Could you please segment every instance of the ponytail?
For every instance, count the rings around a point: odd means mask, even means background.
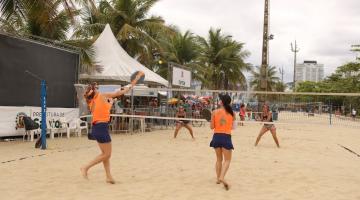
[[[224,104],[224,107],[227,113],[232,114],[230,115],[234,116],[234,113],[231,106],[228,104]]]
[[[228,114],[232,115],[233,117],[234,115],[234,113],[231,106],[230,105],[231,101],[231,97],[229,95],[225,94],[226,95],[221,95],[219,96],[221,101],[222,101],[223,106]]]

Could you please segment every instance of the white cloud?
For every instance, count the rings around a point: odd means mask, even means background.
[[[349,51],[351,44],[360,44],[360,14],[357,9],[360,8],[360,1],[356,0],[317,0],[309,1],[287,0],[270,0],[270,30],[275,36],[275,40],[270,41],[270,64],[280,67],[284,66],[285,72],[285,81],[292,81],[293,63],[293,54],[290,50],[290,43],[296,39],[298,42],[300,49],[298,56],[298,61],[309,60],[315,60],[325,65],[325,74],[329,75],[340,65],[346,62],[354,60],[355,54]],[[183,31],[188,30],[205,37],[210,27],[221,28],[226,33],[232,35],[235,39],[246,43],[246,49],[251,52],[248,62],[258,66],[261,62],[262,30],[264,4],[263,0],[250,1],[242,0],[162,0],[154,6],[151,12],[164,18],[167,23],[177,25]]]

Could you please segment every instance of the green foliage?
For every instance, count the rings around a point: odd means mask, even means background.
[[[287,86],[283,82],[279,81],[278,80],[275,84],[275,91],[280,92],[284,92],[285,91]]]
[[[269,66],[271,67],[267,67],[266,72],[267,76],[266,77],[267,86],[266,91],[283,91],[285,90],[285,86],[284,84],[280,82],[280,78],[276,75],[277,71],[277,68],[274,66]],[[256,91],[262,91],[260,83],[261,79],[261,75],[260,73],[261,67],[257,66],[251,71],[253,78],[250,83],[250,86]]]
[[[343,93],[351,93],[360,92],[360,63],[348,63],[344,65],[339,67],[338,67],[336,71],[331,75],[324,80],[318,83],[312,82],[305,82],[299,83],[297,88],[297,92],[310,92]]]
[[[335,72],[324,80],[318,83],[312,82],[305,82],[299,83],[296,92],[306,92],[329,93],[360,93],[360,63],[355,63],[351,62],[337,68]],[[353,107],[360,107],[360,97],[350,97],[328,96],[324,96],[322,97],[315,97],[320,101],[326,103],[330,103],[338,106],[345,105],[349,106],[347,108],[348,112],[350,109],[350,105]],[[314,96],[312,97],[302,97],[308,100],[313,100]]]
[[[19,35],[33,35],[56,41],[55,43],[65,43],[79,48],[82,62],[81,72],[91,72],[97,69],[93,59],[94,52],[91,46],[103,30],[106,24],[109,24],[118,41],[122,46],[132,57],[136,57],[141,63],[167,78],[167,63],[173,62],[190,68],[194,79],[201,81],[204,87],[215,89],[246,89],[246,79],[243,72],[251,69],[251,65],[244,61],[250,53],[244,50],[244,43],[233,40],[231,36],[222,34],[220,29],[211,29],[206,39],[195,35],[189,31],[182,33],[174,26],[167,26],[161,16],[149,16],[149,10],[160,0],[102,0],[98,1],[92,0],[0,0],[0,30]],[[71,40],[67,37],[72,30]]]
[[[192,71],[192,79],[199,80],[203,81],[202,76],[204,70],[198,61],[200,55],[199,51],[201,47],[198,45],[196,36],[188,30],[183,34],[178,30],[174,29],[174,34],[162,37],[163,38],[159,39],[161,47],[160,51],[161,58],[158,59],[162,61],[161,67],[166,68],[169,62],[176,63],[186,67]],[[166,77],[168,72],[166,69]]]
[[[127,52],[130,56],[135,57],[143,64],[153,70],[159,72],[156,65],[153,54],[157,51],[161,51],[161,46],[158,39],[162,37],[161,36],[173,34],[173,30],[170,27],[166,26],[164,20],[158,16],[149,16],[149,10],[159,0],[117,0],[109,1],[101,0],[97,6],[86,7],[81,13],[82,23],[76,26],[72,37],[75,39],[83,39],[94,40],[103,30],[106,24],[109,24],[115,36],[121,45]]]
[[[53,40],[62,41],[66,39],[66,35],[70,28],[71,22],[70,17],[66,11],[62,7],[62,0],[32,0],[14,1],[4,0],[0,2],[0,6],[2,6],[1,27],[1,29],[11,33],[20,34],[26,34],[38,36]],[[9,8],[9,5],[14,5],[19,5],[12,8]],[[72,14],[77,14],[74,10]]]
[[[210,28],[209,34],[207,39],[200,37],[198,37],[200,48],[200,53],[199,62],[206,70],[203,75],[203,79],[207,82],[203,82],[204,86],[208,88],[215,89],[234,89],[239,87],[242,88],[246,88],[246,79],[243,73],[243,71],[251,69],[251,64],[245,63],[244,59],[248,57],[250,53],[244,49],[244,44],[236,41],[232,39],[232,36],[222,34],[220,29],[215,30]]]

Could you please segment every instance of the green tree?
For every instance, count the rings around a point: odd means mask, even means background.
[[[360,93],[360,63],[351,62],[337,68],[335,72],[326,78],[322,81],[317,83],[313,82],[305,82],[299,83],[297,88],[297,92],[307,92],[330,93]],[[328,95],[330,96],[325,96],[317,97],[318,96],[306,97],[312,100],[316,98],[316,101],[321,101],[324,103],[331,103],[338,106],[343,105],[348,105],[346,109],[349,111],[350,109],[350,105],[353,107],[360,107],[360,97],[354,97],[334,96]]]
[[[277,91],[277,89],[276,84],[280,82],[280,79],[277,75],[276,77],[277,69],[275,66],[270,66],[272,67],[267,67],[266,76],[266,84],[267,86],[266,91]],[[261,87],[260,83],[261,77],[260,73],[261,67],[256,66],[251,72],[253,78],[250,82],[250,86],[256,91],[261,91]],[[280,89],[282,89],[281,87]],[[285,91],[285,88],[284,89]]]
[[[319,86],[322,86],[318,83],[310,81],[306,81],[298,83],[298,85],[296,89],[296,92],[321,92],[322,88]]]
[[[2,11],[1,24],[2,29],[17,34],[27,34],[34,35],[42,37],[49,39],[62,41],[66,39],[66,35],[70,29],[71,23],[68,13],[62,8],[62,0],[45,0],[33,1],[27,0],[29,1],[22,1],[28,3],[32,2],[31,6],[29,5],[21,9],[20,8],[21,12],[17,12],[18,9],[13,10],[12,12],[6,11],[7,10]],[[9,8],[6,5],[5,8]]]
[[[244,44],[236,41],[232,39],[232,36],[222,34],[220,29],[210,29],[209,34],[207,39],[200,37],[198,37],[200,48],[201,46],[199,61],[202,66],[206,69],[203,73],[204,80],[207,80],[203,84],[205,87],[213,89],[225,89],[225,90],[238,88],[238,86],[242,87],[242,88],[246,87],[246,79],[243,73],[246,70],[250,70],[252,66],[244,61],[249,55],[249,52],[244,50]]]
[[[169,37],[164,37],[164,39],[160,40],[161,50],[161,58],[159,60],[163,61],[163,69],[166,69],[166,73],[168,72],[167,68],[168,62],[172,62],[186,67],[192,71],[192,79],[203,81],[203,75],[204,69],[199,63],[198,59],[200,55],[199,50],[199,45],[197,41],[197,37],[189,31],[187,31],[183,34],[175,28],[176,32],[173,34],[167,36]]]
[[[287,86],[283,82],[279,81],[278,80],[275,84],[275,91],[280,92],[284,92],[285,91]]]
[[[23,16],[21,17],[26,17],[27,14],[29,10],[32,10],[34,6],[36,7],[40,5],[45,6],[46,6],[46,4],[50,5],[54,3],[54,1],[50,0],[0,0],[0,13],[4,20],[8,20],[11,16],[16,15]],[[95,0],[59,0],[58,3],[62,4],[62,7],[65,12],[69,15],[72,22],[75,22],[75,19],[76,13],[73,11],[77,10],[76,5],[80,5],[84,7],[95,7]]]
[[[109,24],[115,36],[124,49],[133,57],[138,57],[143,55],[152,53],[152,48],[148,47],[158,46],[158,42],[154,38],[149,35],[149,32],[154,32],[154,30],[166,32],[166,31],[171,32],[170,28],[166,26],[164,20],[158,16],[149,16],[149,10],[159,0],[114,0],[110,2],[102,0],[96,9],[88,9],[83,13],[83,23],[79,26],[76,27],[74,34],[74,38],[84,38],[88,39],[93,38],[99,35],[106,24]],[[142,57],[146,59],[146,56]]]

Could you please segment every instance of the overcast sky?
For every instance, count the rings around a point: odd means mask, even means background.
[[[270,64],[279,67],[284,67],[285,73],[284,81],[288,82],[292,81],[293,71],[293,54],[290,50],[290,43],[296,39],[300,50],[297,61],[301,63],[305,60],[315,60],[325,65],[325,75],[329,75],[339,66],[347,62],[355,60],[356,54],[350,51],[351,44],[360,44],[360,0],[270,0],[270,33],[275,34],[275,39],[270,42]],[[210,27],[222,29],[224,33],[231,35],[237,40],[245,43],[245,48],[252,53],[246,61],[256,65],[261,65],[261,55],[263,22],[264,0],[160,0],[151,11],[152,14],[159,15],[165,19],[167,24],[173,24],[179,27],[183,31],[190,30],[196,34],[206,36]]]

